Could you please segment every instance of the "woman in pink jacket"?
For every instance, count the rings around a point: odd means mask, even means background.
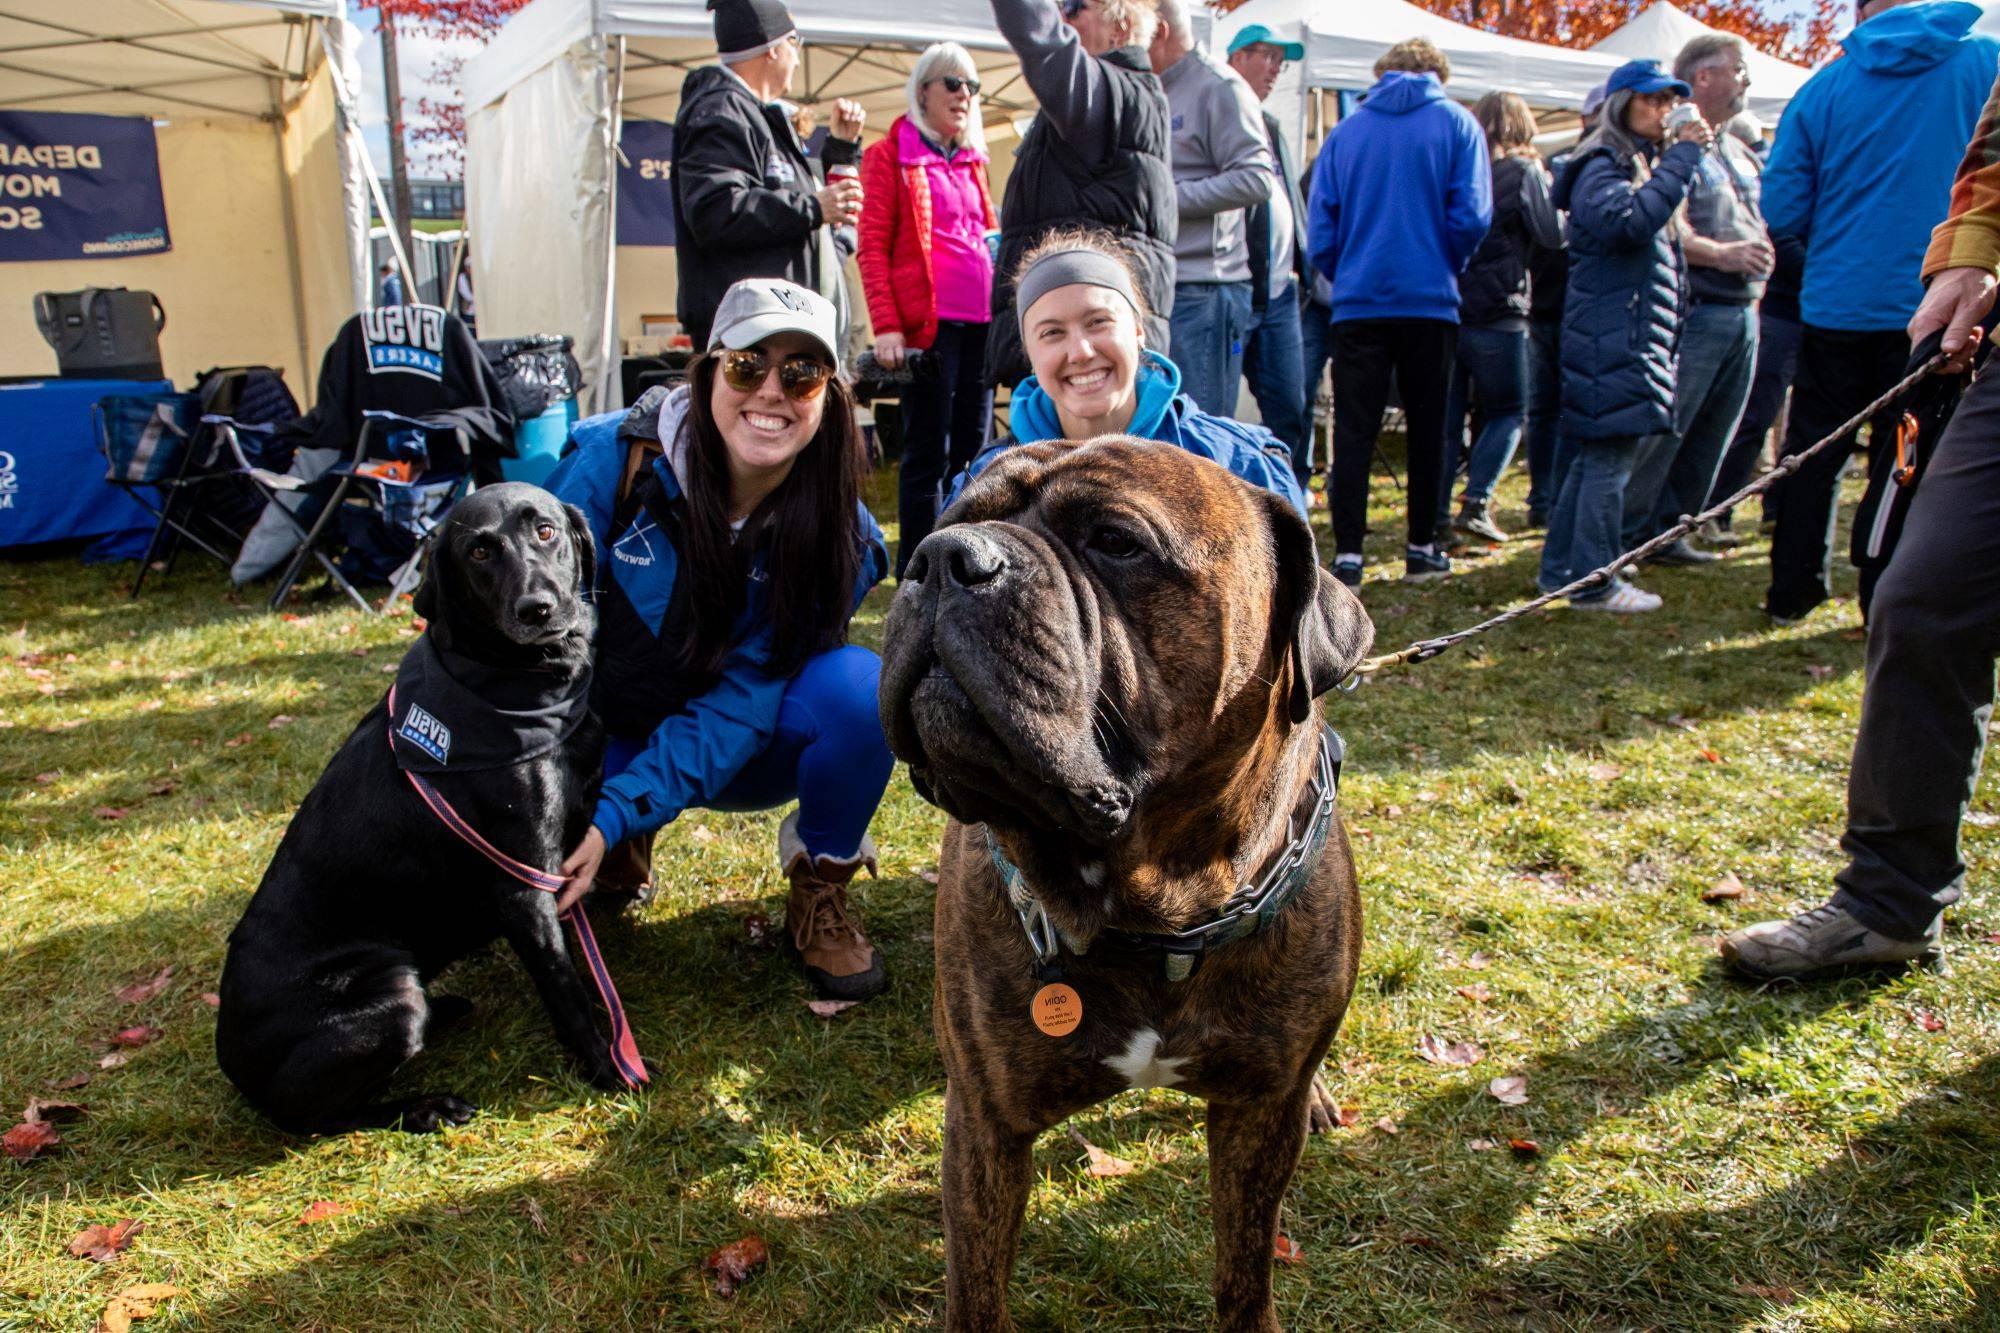
[[[926,48],[908,78],[908,113],[897,118],[884,138],[864,151],[861,168],[864,197],[857,258],[876,340],[875,355],[885,368],[899,368],[912,351],[925,351],[934,363],[902,392],[903,446],[899,487],[898,580],[915,548],[932,529],[942,486],[977,454],[986,442],[993,399],[982,378],[991,308],[992,262],[984,234],[997,223],[986,174],[987,162],[978,104],[979,81],[970,54],[955,42]]]

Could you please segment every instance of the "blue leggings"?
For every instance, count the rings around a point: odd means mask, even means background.
[[[785,689],[775,733],[765,749],[751,759],[719,796],[704,807],[725,811],[768,810],[799,800],[799,836],[809,854],[844,859],[857,854],[895,764],[882,732],[877,704],[880,658],[865,648],[847,644],[809,659]],[[603,770],[607,778],[620,774],[646,746],[646,738],[613,737],[608,742]]]

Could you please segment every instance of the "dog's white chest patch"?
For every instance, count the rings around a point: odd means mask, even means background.
[[[1104,1057],[1104,1063],[1126,1080],[1129,1087],[1136,1089],[1160,1088],[1177,1086],[1182,1079],[1181,1068],[1187,1057],[1160,1058],[1162,1040],[1156,1030],[1144,1027],[1135,1032],[1121,1054]]]

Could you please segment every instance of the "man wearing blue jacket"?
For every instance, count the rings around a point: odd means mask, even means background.
[[[1970,32],[1982,9],[1964,0],[1870,0],[1860,6],[1861,23],[1842,40],[1844,57],[1820,69],[1790,103],[1779,129],[1764,180],[1763,212],[1773,236],[1801,239],[1807,248],[1800,306],[1805,331],[1784,454],[1801,452],[1889,388],[1902,374],[1911,350],[1904,330],[1924,294],[1920,274],[1931,231],[1946,216],[1952,176],[2000,65],[2000,42]],[[1766,609],[1781,624],[1801,618],[1830,596],[1831,554],[1839,479],[1854,445],[1852,439],[1811,460],[1766,499],[1775,523]],[[1874,423],[1876,466],[1893,465],[1892,420]]]
[[[1369,469],[1393,371],[1407,420],[1408,462],[1406,581],[1430,581],[1450,574],[1450,561],[1433,543],[1443,485],[1444,403],[1455,352],[1460,297],[1457,280],[1492,223],[1491,178],[1485,138],[1473,116],[1444,96],[1449,62],[1428,40],[1412,39],[1391,48],[1374,67],[1379,79],[1355,113],[1337,126],[1318,157],[1308,197],[1308,237],[1313,267],[1332,281],[1335,411],[1331,500],[1338,578],[1352,588],[1361,582]]]

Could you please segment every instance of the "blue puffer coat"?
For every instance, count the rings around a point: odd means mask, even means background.
[[[1685,262],[1670,222],[1699,166],[1702,150],[1694,143],[1676,143],[1659,156],[1646,183],[1634,187],[1635,167],[1618,162],[1611,148],[1601,146],[1569,160],[1557,182],[1553,200],[1570,218],[1569,277],[1561,328],[1562,429],[1576,439],[1595,439],[1649,435],[1672,430],[1676,358],[1685,303]]]

